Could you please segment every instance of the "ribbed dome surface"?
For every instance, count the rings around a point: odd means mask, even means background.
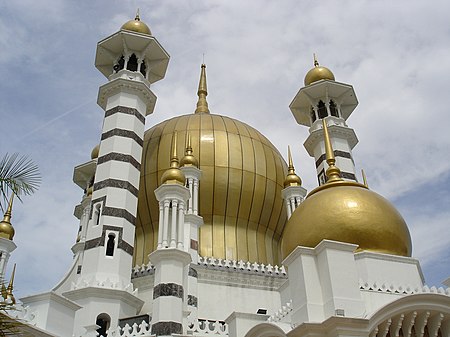
[[[174,130],[178,133],[177,153],[182,154],[185,150],[186,133],[190,132],[193,154],[198,160],[202,174],[199,197],[199,214],[204,218],[204,225],[200,228],[199,247],[199,255],[219,258],[240,259],[274,264],[280,262],[280,239],[286,220],[286,213],[281,196],[287,165],[278,151],[260,132],[241,122],[224,116],[205,113],[199,113],[176,117],[160,123],[145,132],[136,228],[135,263],[147,263],[147,255],[156,248],[158,224],[158,207],[154,192],[159,185],[162,174],[169,168],[172,137]]]

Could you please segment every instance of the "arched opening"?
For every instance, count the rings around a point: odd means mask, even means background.
[[[98,226],[100,221],[101,205],[102,204],[98,204],[95,206],[94,219],[95,226]]]
[[[336,103],[332,100],[330,100],[329,107],[331,116],[338,117],[339,117],[338,111]]]
[[[316,115],[314,110],[312,106],[310,109],[311,124],[315,122],[316,120]]]
[[[146,64],[144,59],[141,64],[140,71],[141,73],[145,78],[146,74],[147,69]]]
[[[133,71],[137,71],[138,69],[138,60],[135,54],[133,53],[130,57],[127,63],[127,70]]]
[[[115,64],[113,68],[116,73],[124,68],[124,66],[125,60],[123,54],[118,60],[116,64]]]
[[[114,252],[115,244],[115,234],[113,233],[109,233],[108,236],[108,240],[106,246],[106,256],[113,256]]]
[[[319,119],[322,119],[328,116],[327,111],[325,104],[322,100],[320,100],[317,106]]]
[[[99,336],[103,336],[106,337],[107,333],[107,331],[109,328],[111,319],[109,315],[105,313],[102,313],[98,315],[96,319],[96,325],[98,325],[100,327],[96,330],[99,335]]]

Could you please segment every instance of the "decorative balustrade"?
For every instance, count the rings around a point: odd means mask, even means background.
[[[237,260],[220,259],[212,257],[199,257],[198,261],[198,265],[208,268],[231,271],[251,273],[257,273],[261,275],[266,275],[282,277],[286,277],[287,275],[286,270],[284,266],[279,267],[278,265],[272,266],[271,264],[265,265],[262,263],[260,264],[256,262],[252,263],[247,261],[247,262],[241,260],[237,261]]]
[[[188,326],[188,331],[194,334],[198,334],[202,335],[207,334],[213,334],[221,336],[228,336],[228,325],[223,321],[218,320],[196,319],[198,320],[191,321]]]
[[[277,311],[269,317],[267,321],[270,322],[278,322],[282,320],[285,317],[293,310],[292,305],[292,299],[284,305]]]
[[[138,265],[133,268],[131,277],[133,278],[145,276],[154,274],[155,270],[154,266],[149,262],[148,264],[143,264],[139,266]]]
[[[437,287],[435,286],[429,287],[426,285],[422,287],[413,287],[409,285],[402,285],[388,284],[381,282],[365,282],[360,279],[359,285],[360,283],[360,289],[363,290],[382,292],[396,294],[406,294],[429,293],[433,293],[445,295],[450,296],[450,288]]]

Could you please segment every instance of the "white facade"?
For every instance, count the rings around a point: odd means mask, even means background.
[[[354,244],[324,240],[315,247],[297,247],[284,260],[282,266],[265,265],[259,262],[227,260],[197,255],[198,232],[203,220],[199,212],[201,175],[201,167],[181,167],[187,181],[186,185],[163,184],[155,191],[160,207],[158,248],[149,255],[150,264],[132,267],[132,257],[135,232],[132,218],[136,216],[145,116],[153,111],[156,98],[150,89],[150,84],[164,77],[168,56],[153,36],[126,31],[119,31],[98,44],[96,65],[109,81],[100,88],[98,103],[106,110],[98,157],[75,168],[74,181],[87,192],[75,210],[75,215],[81,220],[78,241],[73,247],[74,260],[65,277],[49,292],[21,299],[27,315],[23,317],[43,336],[97,336],[100,331],[104,337],[135,336],[218,336],[241,337],[345,336],[384,337],[388,336],[450,337],[450,288],[425,287],[419,262],[413,258],[369,252],[356,252],[358,246]],[[318,111],[314,111],[314,121],[310,109],[322,99],[328,112],[327,119],[332,146],[338,152],[336,165],[344,172],[355,175],[352,149],[357,143],[356,135],[345,122],[358,103],[351,85],[326,80],[322,80],[300,90],[290,107],[298,123],[310,127],[310,135],[304,144],[308,152],[315,159],[319,180],[326,169],[324,157],[325,149]],[[301,186],[289,186],[282,191],[288,218],[304,199],[306,192]],[[128,58],[136,53],[139,64],[138,71],[123,69],[112,71],[116,59],[122,55]],[[143,61],[156,64],[153,72],[141,73]],[[135,324],[119,326],[119,320],[134,318]],[[334,100],[338,112],[331,113],[329,100]],[[4,251],[13,251],[3,243]]]

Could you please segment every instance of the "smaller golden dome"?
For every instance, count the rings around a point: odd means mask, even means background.
[[[295,167],[294,169],[291,153],[289,145],[288,147],[288,173],[284,181],[284,186],[285,188],[289,186],[301,186],[302,182],[301,178],[295,173]]]
[[[99,152],[100,144],[98,144],[92,149],[91,153],[91,157],[92,161],[93,159],[97,159],[99,155]]]
[[[149,35],[151,35],[151,33],[150,29],[147,24],[140,20],[139,11],[139,9],[136,14],[135,20],[131,20],[122,25],[121,30],[125,30],[132,31]]]
[[[334,74],[332,73],[330,69],[326,68],[327,67],[320,66],[314,54],[314,67],[310,70],[308,72],[305,77],[304,82],[305,86],[309,85],[312,83],[322,80],[335,80]]]
[[[188,136],[186,149],[185,156],[181,159],[180,164],[181,167],[186,166],[194,166],[198,168],[198,162],[197,158],[193,155],[193,152],[191,144],[191,138],[189,133]]]
[[[164,172],[161,178],[161,184],[177,184],[184,185],[186,179],[184,174],[179,168],[179,163],[176,151],[177,143],[177,134],[176,131],[173,135],[172,146],[172,157],[171,161],[170,168]]]
[[[170,168],[164,172],[161,178],[161,183],[164,184],[177,184],[184,185],[185,183],[185,176],[183,172],[177,167],[172,167]]]
[[[0,223],[0,238],[5,238],[11,240],[13,239],[15,232],[15,231],[10,221],[12,214],[12,208],[13,198],[14,194],[13,194],[9,202],[7,210],[4,215],[3,219]]]
[[[411,256],[411,240],[408,228],[404,220],[400,214],[390,202],[360,183],[349,181],[344,181],[340,176],[340,170],[335,165],[335,159],[328,132],[326,119],[322,119],[325,143],[326,161],[329,166],[326,172],[327,182],[313,190],[293,213],[287,223],[282,237],[281,248],[283,256],[287,257],[297,246],[315,247],[324,239],[350,243],[359,245],[358,251],[364,250],[381,253],[404,256]]]

